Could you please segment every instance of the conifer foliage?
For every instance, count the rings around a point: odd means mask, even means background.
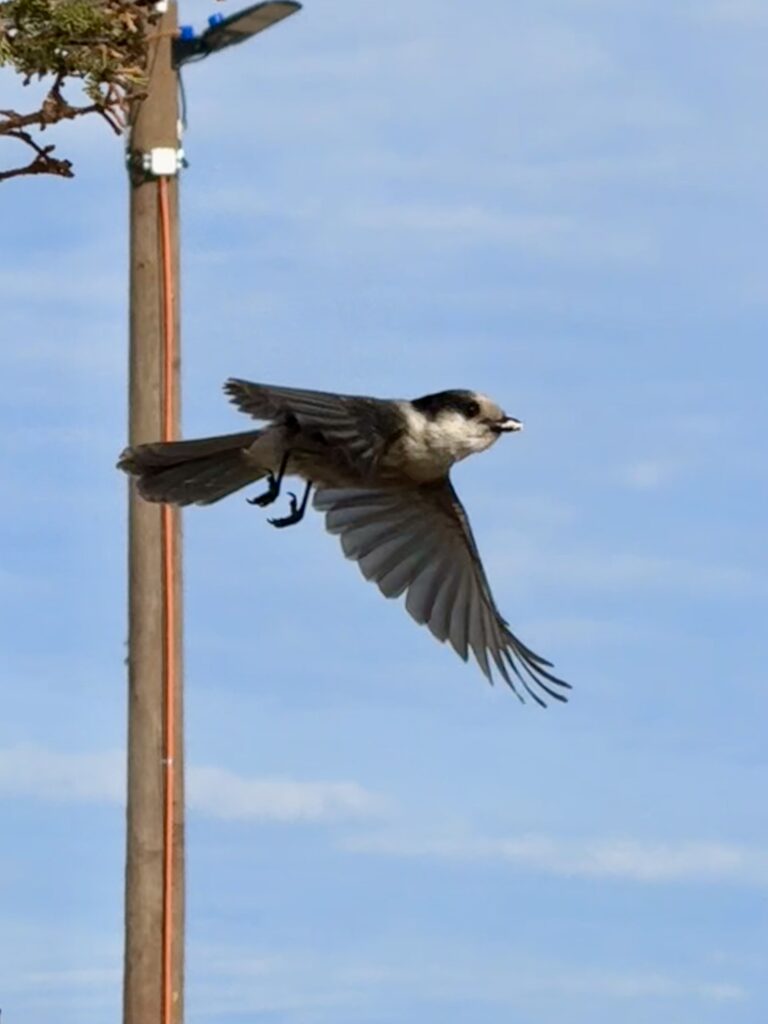
[[[26,174],[50,174],[72,178],[72,162],[54,154],[55,146],[47,143],[44,134],[53,124],[91,114],[100,115],[117,134],[125,128],[130,103],[140,97],[146,80],[148,38],[159,18],[152,0],[3,0],[0,4],[0,64],[13,68],[23,77],[23,85],[44,81],[46,90],[37,109],[25,112],[0,108],[0,136],[26,146],[29,161],[5,170],[0,156],[0,181]]]

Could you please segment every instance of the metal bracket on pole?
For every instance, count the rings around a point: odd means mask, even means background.
[[[163,177],[176,177],[180,171],[188,165],[183,149],[179,147],[155,147],[147,151],[126,150],[126,165],[132,178],[139,181]]]
[[[184,151],[180,148],[164,147],[157,147],[141,154],[141,168],[149,177],[175,176],[185,165]]]

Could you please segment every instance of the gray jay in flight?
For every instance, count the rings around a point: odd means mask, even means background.
[[[139,494],[146,500],[177,505],[210,504],[265,477],[268,488],[249,502],[264,507],[277,500],[285,475],[296,475],[306,482],[300,502],[290,493],[290,514],[269,520],[276,528],[298,523],[305,513],[311,489],[315,488],[313,507],[324,513],[327,531],[339,535],[345,556],[357,560],[365,579],[374,580],[385,597],[406,596],[406,609],[418,623],[427,625],[438,641],[448,640],[464,661],[471,650],[485,676],[492,682],[491,663],[521,700],[521,688],[543,707],[543,694],[563,702],[568,685],[548,671],[553,667],[514,636],[496,607],[465,511],[448,476],[453,463],[491,447],[501,435],[523,427],[486,396],[466,390],[449,390],[412,400],[387,400],[267,385],[230,378],[224,389],[239,410],[268,424],[259,429],[224,436],[135,445],[123,451],[117,466],[136,477]]]

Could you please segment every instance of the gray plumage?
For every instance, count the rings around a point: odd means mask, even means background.
[[[522,428],[487,397],[466,390],[447,391],[414,400],[388,400],[263,385],[232,378],[224,388],[238,409],[268,424],[263,429],[219,437],[138,445],[124,451],[117,466],[136,477],[139,493],[149,501],[166,501],[177,505],[210,504],[263,477],[270,479],[270,491],[255,501],[265,505],[277,496],[280,481],[272,476],[281,468],[315,486],[314,507],[325,515],[326,529],[339,536],[345,556],[357,561],[365,578],[374,581],[386,597],[406,596],[407,612],[441,641],[448,641],[464,661],[472,653],[490,682],[495,669],[522,700],[521,689],[543,706],[543,694],[562,701],[569,685],[550,673],[551,665],[516,638],[496,607],[465,511],[448,476],[454,462],[491,446],[501,434]],[[292,499],[292,516],[272,522],[279,526],[299,521],[303,512]]]

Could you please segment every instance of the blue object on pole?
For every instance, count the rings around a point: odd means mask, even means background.
[[[195,35],[193,30],[189,36],[184,28],[178,38],[174,40],[172,49],[174,67],[178,68],[189,61],[198,60],[226,47],[243,42],[247,39],[300,10],[302,5],[298,0],[263,0],[227,17],[220,13],[209,16],[207,28],[199,35]]]
[[[189,41],[195,38],[195,31],[193,25],[181,25],[179,31],[179,37],[180,39]]]

